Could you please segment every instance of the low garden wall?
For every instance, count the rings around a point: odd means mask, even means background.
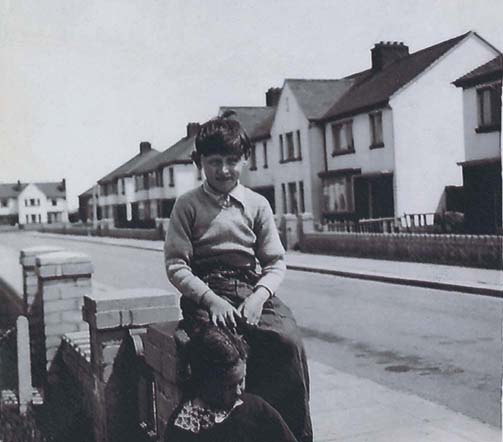
[[[98,236],[120,238],[138,239],[147,240],[159,240],[164,238],[162,231],[158,229],[113,228],[102,228],[100,227],[96,228],[76,225],[58,226],[47,225],[37,229],[42,232],[52,233],[67,234],[83,236]]]
[[[494,269],[502,269],[503,236],[472,235],[398,234],[319,232],[317,233],[307,233],[300,236],[299,247],[302,252],[355,257],[420,262]]]

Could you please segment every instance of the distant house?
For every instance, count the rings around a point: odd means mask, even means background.
[[[194,149],[195,136],[199,128],[199,123],[188,123],[186,136],[162,152],[134,168],[132,172],[134,179],[134,192],[133,217],[143,223],[148,222],[152,224],[157,217],[169,218],[176,198],[181,194],[195,187],[202,179],[201,173],[194,165],[191,158],[191,154]]]
[[[274,180],[275,164],[271,163],[271,159],[274,154],[273,149],[274,149],[271,137],[271,129],[277,105],[281,92],[281,88],[270,88],[266,93],[266,106],[222,106],[219,110],[219,115],[229,112],[234,112],[234,118],[239,121],[249,136],[253,144],[251,153],[248,162],[248,166],[243,171],[240,179],[243,184],[261,194],[268,200],[274,212],[275,210],[275,197]]]
[[[322,199],[321,210],[323,217],[338,220],[395,217],[405,214],[431,214],[449,210],[451,205],[449,189],[462,184],[462,173],[456,163],[464,160],[463,135],[463,109],[458,91],[451,86],[453,80],[499,54],[498,50],[473,31],[413,53],[403,43],[383,42],[376,44],[371,53],[372,64],[370,69],[354,74],[346,78],[351,84],[346,93],[336,100],[317,121],[323,126],[325,164],[320,174]]]
[[[15,183],[0,184],[0,224],[8,224],[12,225],[19,224],[23,225],[28,224],[34,224],[64,222],[68,222],[68,209],[66,197],[66,180],[64,179],[60,182],[24,183],[19,181]]]
[[[138,218],[137,214],[133,212],[135,200],[135,184],[133,178],[133,170],[159,154],[159,151],[152,149],[150,142],[145,141],[140,143],[140,150],[138,154],[99,180],[98,181],[98,204],[100,208],[100,218],[109,219],[113,219],[115,224],[120,225],[128,224],[128,222]],[[145,186],[151,178],[147,176]]]
[[[499,55],[490,61],[457,79],[454,84],[463,89],[464,143],[465,159],[458,164],[462,167],[465,210],[465,224],[466,230],[472,233],[492,234],[501,231],[502,225],[501,125],[502,121],[502,100],[503,56]]]
[[[319,80],[285,79],[271,129],[271,136],[273,144],[269,162],[271,174],[275,177],[275,190],[276,210],[277,214],[311,212],[316,219],[320,219],[321,188],[318,173],[326,168],[323,153],[323,130],[315,122],[326,113],[333,103],[346,93],[353,84],[353,80],[349,79],[335,80]]]

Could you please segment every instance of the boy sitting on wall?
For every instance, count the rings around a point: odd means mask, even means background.
[[[194,159],[197,167],[203,169],[206,179],[202,185],[180,196],[173,209],[165,243],[165,261],[168,278],[181,293],[181,306],[184,318],[183,326],[190,337],[206,323],[211,322],[222,327],[237,328],[244,336],[250,348],[246,381],[247,391],[259,395],[279,411],[297,439],[302,442],[313,441],[309,408],[309,378],[305,352],[296,323],[290,310],[275,294],[285,274],[284,248],[281,243],[270,206],[265,198],[240,184],[239,177],[251,149],[251,142],[238,121],[220,116],[203,124],[196,137]]]

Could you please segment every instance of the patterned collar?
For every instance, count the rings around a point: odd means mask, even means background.
[[[190,432],[196,434],[209,429],[227,419],[234,409],[243,404],[242,400],[238,399],[234,405],[230,410],[214,410],[203,405],[196,398],[194,401],[190,400],[185,402],[174,422],[174,426]]]
[[[202,185],[204,192],[217,202],[220,206],[225,207],[231,207],[231,200],[236,200],[244,209],[245,205],[245,197],[244,193],[245,189],[238,181],[237,185],[228,193],[226,194],[215,191],[209,184],[207,180],[205,180]]]

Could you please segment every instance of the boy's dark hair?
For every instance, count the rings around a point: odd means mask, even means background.
[[[252,147],[252,143],[244,129],[238,121],[232,118],[235,113],[234,111],[226,111],[223,115],[208,121],[201,126],[197,134],[195,142],[196,150],[196,156],[199,157],[202,155],[206,156],[214,154],[244,156],[245,159],[248,158]],[[197,158],[193,158],[197,162]]]
[[[246,361],[248,352],[248,347],[243,337],[225,327],[218,327],[208,323],[195,334],[191,339],[188,345],[188,361],[190,365],[192,380],[196,383],[204,385],[205,381],[222,375],[237,365],[239,361]]]

